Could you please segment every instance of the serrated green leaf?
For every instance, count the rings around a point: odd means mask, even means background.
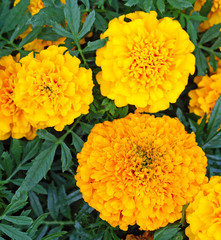
[[[44,27],[40,33],[39,32],[38,39],[41,39],[45,41],[56,41],[60,38],[62,37],[56,33],[55,34],[55,30],[54,32],[51,27]]]
[[[19,48],[21,48],[26,44],[33,41],[33,40],[37,38],[37,36],[40,32],[42,29],[42,27],[35,27],[19,44]]]
[[[61,156],[62,166],[62,170],[63,172],[68,170],[72,164],[72,157],[71,152],[70,150],[64,142],[62,142],[61,145]]]
[[[54,233],[42,238],[42,240],[52,240],[56,238],[60,237],[66,234],[68,232],[64,231],[59,232],[55,233]]]
[[[193,24],[192,21],[187,18],[186,20],[187,24],[187,32],[189,33],[191,41],[194,43],[195,46],[197,43],[197,34],[196,29],[195,29]]]
[[[10,176],[14,167],[14,160],[13,160],[8,152],[3,152],[1,158],[2,158],[1,163],[3,167],[5,172],[6,172],[7,176]]]
[[[36,155],[39,151],[41,147],[41,143],[42,144],[40,140],[38,139],[40,138],[36,138],[33,140],[28,142],[24,148],[23,149],[23,162],[25,162],[29,160],[35,156],[36,156]]]
[[[72,146],[73,144],[77,152],[80,152],[83,146],[84,142],[76,133],[72,132],[71,131],[72,137]]]
[[[82,38],[89,32],[91,28],[94,23],[95,19],[95,11],[93,10],[94,11],[90,12],[85,21],[81,30],[79,34],[79,38],[81,39]]]
[[[215,25],[208,29],[203,35],[199,42],[199,44],[203,44],[210,41],[215,38],[217,38],[220,34],[220,32],[221,24],[216,24],[218,25]]]
[[[21,0],[18,4],[9,11],[9,13],[5,19],[4,24],[0,32],[2,33],[7,32],[8,32],[14,29],[18,23],[22,20],[24,14],[27,9],[28,5],[30,4],[30,0]]]
[[[57,138],[46,130],[47,129],[39,129],[38,131],[37,129],[37,134],[39,138],[53,142],[56,142],[57,140]]]
[[[55,220],[57,219],[59,212],[58,199],[57,190],[54,185],[55,184],[51,184],[50,186],[49,184],[48,190],[48,194],[47,203],[48,209],[52,218]]]
[[[59,200],[58,205],[60,209],[61,212],[65,217],[70,219],[71,215],[71,210],[69,205],[67,196],[64,185],[61,185],[59,189],[58,200]]]
[[[156,5],[159,11],[162,13],[165,11],[165,0],[157,0],[156,3]]]
[[[16,160],[16,163],[19,163],[20,162],[23,148],[22,149],[21,141],[17,139],[12,139],[10,148],[10,152],[15,160]]]
[[[141,2],[143,3],[143,7],[146,12],[150,12],[153,2],[153,0],[142,0]]]
[[[212,111],[208,122],[207,129],[207,135],[208,133],[207,140],[208,140],[214,136],[216,134],[217,134],[218,129],[221,127],[221,95],[218,100],[217,100],[215,105]]]
[[[154,236],[154,240],[169,240],[178,233],[180,229],[180,225],[181,225],[180,223],[176,223],[174,224],[169,224],[165,227],[159,229],[155,231]]]
[[[211,10],[211,8],[213,4],[213,0],[206,0],[206,1],[203,5],[200,11],[200,15],[205,16],[209,15],[208,14]]]
[[[43,209],[38,197],[33,191],[30,191],[29,194],[30,206],[31,204],[32,209],[36,216],[39,216],[43,214]]]
[[[220,131],[211,138],[207,141],[205,143],[202,147],[202,149],[211,148],[221,148],[221,131]]]
[[[72,34],[66,30],[56,22],[54,22],[52,23],[53,27],[52,30],[58,34],[58,35],[69,38],[73,38]]]
[[[57,145],[54,145],[53,143],[53,145],[46,149],[41,152],[33,161],[33,163],[29,170],[28,169],[27,175],[24,180],[21,186],[21,189],[26,189],[24,190],[30,191],[42,178],[46,176],[47,173],[51,167],[54,157],[57,147]]]
[[[80,191],[78,190],[75,191],[71,193],[67,196],[68,205],[72,204],[72,203],[77,201],[81,199],[82,199],[82,195]]]
[[[221,46],[221,37],[217,38],[217,39],[211,47],[211,49],[215,50],[216,49],[220,48]]]
[[[80,8],[78,7],[77,0],[66,0],[65,8],[64,9],[64,13],[67,23],[70,28],[72,33],[75,35],[77,35],[79,30],[80,24]]]
[[[206,74],[208,65],[206,58],[202,51],[198,48],[195,49],[196,64],[199,77],[200,76],[204,76]]]
[[[198,12],[195,13],[194,11],[195,14],[193,14],[187,17],[190,19],[196,21],[203,21],[207,20],[207,17],[202,16],[198,14]]]
[[[14,48],[8,48],[6,49],[1,49],[0,54],[0,58],[4,56],[8,56],[10,54],[14,51]]]
[[[6,220],[14,224],[19,225],[31,225],[33,221],[32,218],[25,216],[4,216],[2,219]]]
[[[98,49],[104,46],[105,46],[105,45],[107,41],[107,39],[99,39],[101,40],[96,40],[92,42],[89,41],[87,45],[83,50],[83,52],[90,52]]]
[[[173,8],[181,10],[185,9],[189,7],[192,7],[192,5],[189,1],[183,0],[167,0],[168,2]]]
[[[16,27],[13,33],[10,38],[11,43],[12,41],[26,30],[28,29],[29,25],[28,21],[31,17],[31,16],[30,12],[26,12],[22,19],[21,20]]]
[[[18,229],[14,227],[4,224],[0,223],[0,231],[1,231],[12,239],[19,240],[31,240],[31,239],[26,233],[22,232]]]
[[[139,0],[129,0],[125,3],[125,7],[126,6],[130,7],[138,4],[139,2]]]
[[[215,55],[211,53],[209,59],[209,63],[213,69],[214,72],[216,72],[218,65],[218,63],[216,59],[215,60]]]
[[[4,23],[5,18],[6,18],[10,11],[10,8],[9,10],[11,2],[7,0],[3,0],[1,1],[0,2],[0,29],[1,29]]]
[[[108,24],[105,18],[100,14],[96,12],[95,19],[95,25],[96,29],[100,30],[101,31],[105,31],[107,28]]]
[[[90,9],[90,4],[89,0],[81,0],[82,2],[86,7],[86,9]]]

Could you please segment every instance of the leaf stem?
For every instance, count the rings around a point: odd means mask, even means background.
[[[46,225],[73,225],[76,223],[73,221],[44,221],[43,223]]]

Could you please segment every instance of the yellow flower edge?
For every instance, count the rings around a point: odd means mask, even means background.
[[[80,60],[77,58],[71,56],[65,47],[58,47],[53,45],[42,51],[34,57],[33,52],[21,59],[22,67],[18,72],[18,80],[15,91],[15,103],[24,110],[25,116],[31,123],[35,127],[38,129],[49,127],[54,127],[58,131],[62,131],[65,125],[73,123],[74,119],[83,114],[88,113],[89,105],[93,100],[92,90],[93,86],[92,73],[91,69],[79,68]]]
[[[18,80],[17,74],[21,67],[20,63],[16,62],[11,55],[0,58],[0,140],[5,140],[11,136],[18,139],[24,137],[30,140],[36,136],[36,130],[24,116],[23,110],[16,105],[14,101],[14,93],[16,84]]]
[[[101,38],[109,37],[105,46],[97,50],[96,55],[96,64],[101,67],[102,71],[97,74],[97,80],[100,85],[101,90],[101,94],[115,101],[116,106],[121,107],[129,104],[134,105],[138,108],[145,108],[149,112],[155,112],[169,108],[169,103],[174,103],[184,89],[188,81],[189,73],[193,74],[195,70],[195,58],[192,53],[194,46],[190,40],[188,35],[182,28],[179,22],[167,17],[157,20],[157,12],[151,11],[150,13],[138,12],[123,15],[110,21],[108,28],[105,33],[101,35]]]
[[[207,30],[214,25],[217,24],[221,23],[221,1],[219,0],[213,0],[213,4],[210,11],[207,16],[208,20],[205,21],[200,24],[199,29],[202,32]],[[195,2],[194,9],[192,10],[196,11],[200,11],[202,7],[206,2],[206,0],[198,0]]]
[[[220,218],[221,210],[221,176],[213,176],[207,184],[203,185],[201,190],[187,208],[186,213],[186,218],[189,225],[186,229],[186,234],[190,240],[200,240],[204,239],[209,240],[221,240],[221,216]]]
[[[191,201],[200,189],[200,185],[208,180],[205,176],[206,172],[207,160],[203,151],[196,143],[194,133],[188,134],[177,118],[173,119],[167,116],[159,118],[146,114],[129,114],[127,117],[110,122],[108,121],[95,125],[81,151],[77,156],[79,164],[75,178],[85,201],[92,207],[100,212],[100,217],[108,222],[115,227],[118,225],[123,230],[127,230],[128,225],[138,224],[142,230],[154,230],[180,219],[182,215],[182,206]]]

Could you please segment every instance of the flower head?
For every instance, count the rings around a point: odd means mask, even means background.
[[[204,31],[208,29],[212,26],[216,24],[217,24],[221,23],[221,1],[219,0],[213,0],[213,4],[210,11],[207,16],[208,20],[205,21],[201,23],[199,29],[202,31]],[[194,7],[194,11],[200,11],[202,6],[206,3],[206,0],[197,0],[195,3]]]
[[[80,61],[77,57],[72,57],[68,52],[64,53],[67,49],[64,47],[51,46],[42,51],[34,57],[32,53],[21,59],[22,67],[18,73],[18,82],[15,91],[15,101],[18,106],[23,108],[26,118],[38,129],[55,126],[55,129],[59,131],[63,130],[64,126],[70,124],[79,116],[88,112],[89,105],[93,100],[92,91],[93,85],[91,69],[79,68]]]
[[[189,108],[190,112],[194,113],[202,118],[198,120],[200,122],[206,112],[207,114],[207,119],[209,119],[210,115],[215,104],[221,94],[221,68],[219,68],[216,73],[209,75],[202,76],[198,76],[194,78],[194,82],[197,84],[198,88],[190,91],[189,94],[190,100],[189,104]]]
[[[96,64],[101,67],[102,71],[98,73],[97,80],[100,85],[102,95],[106,96],[111,99],[115,100],[115,104],[119,107],[131,104],[141,108],[146,108],[150,112],[155,112],[168,108],[170,102],[174,103],[186,86],[188,79],[189,73],[193,74],[195,69],[195,57],[191,53],[194,49],[193,43],[189,40],[189,36],[182,28],[179,22],[167,17],[157,20],[157,12],[151,11],[150,13],[140,12],[136,12],[121,16],[110,21],[108,29],[100,38],[108,37],[107,43],[104,47],[97,50]]]
[[[178,119],[173,119],[167,116],[159,118],[146,114],[130,114],[125,118],[119,119],[112,122],[106,122],[95,125],[81,151],[77,156],[79,163],[76,176],[77,185],[82,193],[84,199],[91,206],[100,212],[100,217],[108,222],[113,226],[119,225],[121,229],[127,230],[128,225],[132,225],[136,223],[144,230],[153,230],[164,226],[181,218],[182,206],[192,200],[199,190],[202,183],[206,181],[205,175],[206,171],[207,160],[204,153],[201,148],[197,146],[194,133],[188,134]]]
[[[195,197],[193,202],[191,202],[186,211],[186,217],[187,221],[190,225],[186,229],[186,234],[190,240],[200,240],[204,239],[209,240],[221,240],[221,176],[215,176],[210,179],[209,183],[203,185],[201,190]]]
[[[0,140],[4,140],[11,136],[14,138],[20,138],[25,137],[28,139],[33,139],[36,135],[36,129],[33,128],[29,122],[25,119],[23,110],[16,105],[14,101],[14,96],[15,86],[18,80],[17,78],[17,74],[21,67],[20,63],[16,62],[11,55],[9,56],[5,56],[0,59]]]

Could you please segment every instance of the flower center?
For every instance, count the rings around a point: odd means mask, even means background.
[[[132,63],[130,67],[130,76],[132,76],[137,79],[140,83],[145,85],[149,83],[154,79],[155,79],[163,81],[164,77],[165,74],[168,73],[170,64],[170,59],[171,51],[164,46],[164,43],[161,43],[156,40],[151,41],[147,39],[144,39],[138,42],[135,42],[130,52],[130,58],[132,59]],[[145,81],[143,81],[143,78],[145,78]]]

